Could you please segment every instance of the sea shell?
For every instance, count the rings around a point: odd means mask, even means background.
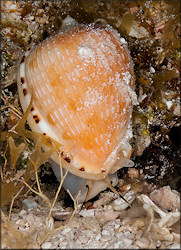
[[[69,168],[70,173],[91,180],[102,180],[109,174],[114,174],[118,168],[120,168],[129,163],[131,148],[129,141],[131,134],[130,127],[132,108],[135,96],[134,90],[134,80],[133,65],[125,40],[119,36],[118,32],[109,26],[102,27],[101,25],[90,24],[67,29],[48,38],[29,52],[26,53],[22,60],[19,70],[18,87],[21,104],[24,111],[28,108],[33,91],[33,102],[31,113],[28,117],[28,122],[32,130],[46,134],[62,144],[63,148],[62,155],[64,168]],[[53,154],[53,160],[59,163],[56,153]]]

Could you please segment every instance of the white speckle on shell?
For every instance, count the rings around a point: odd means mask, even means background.
[[[127,44],[127,42],[124,38],[120,37],[122,38],[120,39],[122,44]]]
[[[94,57],[94,52],[92,48],[88,45],[83,45],[79,47],[78,48],[78,53],[82,59],[90,59]]]

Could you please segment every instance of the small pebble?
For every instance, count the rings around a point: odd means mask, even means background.
[[[86,230],[85,234],[87,238],[91,238],[93,234],[94,233],[90,230]]]
[[[102,247],[102,249],[106,249],[108,247],[109,243],[110,242],[106,242]]]
[[[167,101],[166,104],[168,108],[169,110],[173,104],[172,101]]]
[[[118,229],[120,226],[120,224],[115,224],[115,229]]]
[[[78,240],[83,244],[87,243],[88,239],[88,238],[82,235],[78,237]]]
[[[114,245],[114,249],[117,248],[119,248],[119,243],[117,241]]]
[[[102,233],[103,237],[105,235],[110,235],[110,231],[106,230],[103,230]]]
[[[138,239],[136,240],[140,239],[143,234],[143,231],[142,230],[138,230],[136,233],[135,239]]]
[[[126,239],[126,238],[121,241],[124,243],[122,243],[125,247],[125,248],[131,245],[133,241],[130,239]]]
[[[69,246],[70,247],[66,247],[68,248],[77,249],[75,248],[80,248],[81,245],[73,240],[71,240],[68,242]]]
[[[60,235],[58,239],[59,243],[59,244],[65,240],[65,238]]]
[[[135,243],[138,247],[147,249],[149,244],[149,241],[145,238],[141,238],[141,239],[136,241]]]
[[[120,232],[116,234],[116,237],[121,238],[119,237],[123,237],[123,233],[121,232]]]
[[[62,230],[62,234],[64,235],[68,234],[71,230],[71,228],[66,228]]]
[[[20,217],[21,215],[21,217],[25,215],[27,212],[26,210],[22,209],[19,214]]]
[[[169,247],[171,248],[169,249],[180,249],[180,244],[176,243],[175,243]]]
[[[89,209],[91,210],[84,210],[80,211],[80,213],[79,214],[84,217],[94,217],[94,209]]]
[[[32,21],[36,18],[34,16],[30,16],[28,19],[31,21]]]
[[[151,65],[150,70],[151,73],[155,73],[155,70]]]
[[[128,231],[124,233],[125,237],[129,239],[131,239],[135,238],[135,234],[131,233]]]
[[[129,205],[130,204],[132,203],[135,198],[136,197],[132,194],[135,194],[131,191],[129,191],[125,196],[124,198],[128,201],[128,203],[123,200],[122,198],[118,198],[114,201],[112,206],[115,211],[121,211],[126,209]]]
[[[17,8],[16,4],[12,4],[9,8],[9,10],[16,10]]]
[[[103,235],[100,240],[103,241],[110,241],[112,239],[112,235]]]
[[[43,249],[50,249],[48,248],[52,247],[52,243],[50,242],[46,242],[42,244],[41,247]]]
[[[99,241],[101,237],[101,234],[98,234],[95,239],[97,240],[95,241]]]
[[[60,248],[62,249],[66,249],[68,244],[68,242],[61,242],[59,245]]]
[[[95,216],[101,223],[105,223],[109,221],[114,221],[118,217],[120,213],[118,212],[116,212],[112,209],[108,210],[102,211],[95,211]]]
[[[30,198],[25,199],[23,201],[23,205],[27,207],[27,209],[32,209],[30,208],[36,209],[38,204],[37,205],[37,201],[36,203],[33,199]]]

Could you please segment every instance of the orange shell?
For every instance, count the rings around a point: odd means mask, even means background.
[[[31,129],[38,132],[45,133],[59,142],[63,145],[63,151],[62,155],[66,161],[64,165],[65,169],[70,163],[72,165],[69,171],[75,175],[89,179],[103,179],[113,168],[123,144],[127,132],[132,110],[132,101],[131,96],[133,91],[134,83],[133,65],[128,51],[126,46],[116,31],[109,27],[104,28],[93,25],[81,26],[62,33],[56,34],[47,39],[25,56],[20,66],[20,70],[18,84],[20,100],[24,111],[25,111],[30,101],[32,89],[33,93],[33,106],[32,111],[28,118]],[[65,154],[69,156],[66,160]],[[55,154],[54,159],[57,161]]]

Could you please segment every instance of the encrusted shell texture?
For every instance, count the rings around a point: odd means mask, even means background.
[[[117,159],[118,155],[125,143],[132,110],[132,97],[134,85],[133,65],[127,48],[125,42],[113,28],[93,25],[83,25],[54,35],[45,40],[39,45],[25,55],[20,66],[18,85],[20,100],[24,111],[27,109],[33,91],[33,105],[28,119],[31,129],[38,132],[45,133],[62,144],[63,148],[62,156],[67,156],[65,168],[70,164],[72,164],[69,171],[79,176],[89,179],[103,179],[112,169]]]

